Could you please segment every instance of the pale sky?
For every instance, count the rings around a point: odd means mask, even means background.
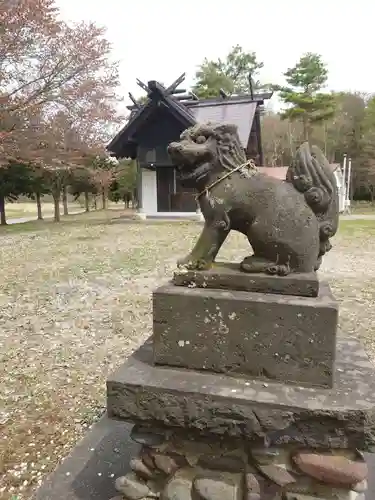
[[[138,96],[144,94],[134,81],[139,78],[146,83],[150,80],[158,80],[168,85],[184,71],[187,75],[187,84],[192,83],[196,68],[205,56],[210,59],[225,56],[234,45],[239,44],[246,50],[255,51],[259,60],[264,62],[264,68],[259,76],[262,82],[283,83],[282,74],[289,67],[293,66],[304,52],[315,52],[321,54],[329,69],[328,90],[357,90],[367,92],[375,92],[374,40],[375,36],[375,2],[371,0],[270,0],[266,1],[236,0],[226,1],[216,0],[190,0],[183,2],[168,0],[56,0],[66,20],[92,20],[107,28],[107,38],[113,46],[113,58],[120,61],[121,87],[120,92],[125,98],[125,104],[130,104],[127,95],[129,91]]]

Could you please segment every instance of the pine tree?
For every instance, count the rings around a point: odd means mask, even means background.
[[[246,94],[250,93],[249,75],[256,75],[259,70],[263,67],[263,63],[258,61],[254,52],[245,52],[241,46],[237,45],[233,47],[224,60],[220,59],[213,61],[205,59],[198,69],[195,76],[196,82],[193,88],[195,94],[203,98],[218,97],[221,89],[230,94]],[[261,84],[257,81],[253,83],[256,90]]]
[[[289,107],[281,113],[282,118],[292,120],[298,120],[302,122],[303,126],[304,139],[308,140],[311,133],[312,124],[322,122],[333,116],[335,112],[335,100],[333,95],[321,92],[327,81],[328,75],[328,71],[325,64],[322,60],[319,54],[308,53],[303,55],[295,66],[289,69],[284,73],[288,86],[275,86],[274,89],[280,92],[280,97]]]

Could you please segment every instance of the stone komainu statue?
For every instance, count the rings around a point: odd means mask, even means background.
[[[195,125],[182,133],[180,142],[170,143],[168,151],[183,183],[196,188],[198,201],[205,220],[204,228],[194,248],[187,257],[179,261],[179,265],[192,269],[206,269],[210,267],[230,231],[239,231],[247,237],[253,250],[253,255],[246,257],[241,264],[241,270],[250,273],[263,272],[280,275],[310,272],[319,269],[324,254],[331,249],[330,238],[336,233],[338,226],[338,196],[335,176],[326,158],[318,148],[305,143],[300,146],[284,181],[273,178],[258,171],[252,162],[247,161],[238,134],[236,125],[208,123]]]

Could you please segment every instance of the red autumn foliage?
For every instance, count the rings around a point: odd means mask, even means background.
[[[58,11],[52,0],[0,0],[0,165],[6,163],[9,158],[18,158],[39,163],[51,168],[74,164],[87,154],[101,149],[111,133],[108,126],[120,120],[116,109],[119,99],[116,94],[118,75],[117,63],[110,61],[110,45],[104,37],[105,30],[91,23],[67,24],[58,17]]]

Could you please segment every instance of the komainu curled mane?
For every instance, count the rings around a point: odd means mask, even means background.
[[[324,254],[331,249],[330,238],[336,233],[338,226],[338,196],[335,176],[327,160],[319,149],[306,143],[300,146],[283,182],[259,172],[252,162],[247,161],[238,136],[237,127],[233,125],[208,123],[194,126],[183,133],[180,142],[170,143],[168,150],[183,183],[196,188],[200,207],[205,219],[204,228],[194,248],[187,257],[179,261],[179,265],[192,269],[206,269],[210,267],[230,231],[235,230],[245,234],[253,250],[253,255],[246,257],[241,264],[241,270],[250,273],[264,272],[281,275],[310,272],[319,269]]]

